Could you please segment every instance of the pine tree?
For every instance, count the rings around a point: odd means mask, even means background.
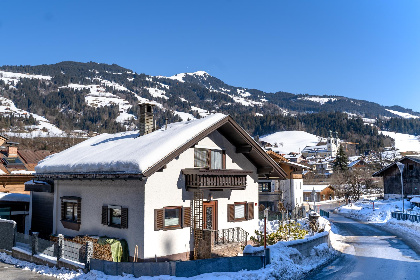
[[[333,168],[335,172],[336,171],[346,171],[348,168],[348,159],[347,154],[346,154],[342,145],[341,144],[337,153]]]

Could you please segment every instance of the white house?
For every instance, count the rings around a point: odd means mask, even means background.
[[[140,137],[138,132],[129,132],[99,135],[44,160],[36,168],[36,177],[40,180],[54,180],[53,232],[71,236],[82,235],[102,235],[125,239],[128,244],[131,256],[137,244],[139,259],[188,260],[196,247],[197,241],[205,229],[218,230],[239,227],[251,234],[258,228],[258,219],[254,213],[258,200],[258,176],[285,178],[285,173],[231,117],[221,114],[214,114],[202,119],[170,124],[158,130],[153,129],[152,105],[147,104],[140,108]]]
[[[302,205],[303,201],[303,178],[302,174],[304,170],[309,169],[309,167],[298,163],[288,161],[286,158],[272,151],[268,151],[267,154],[286,172],[286,177],[280,180],[272,180],[265,178],[261,178],[259,181],[259,192],[260,190],[259,200],[261,204],[273,211],[278,211],[278,201],[282,202],[286,209],[291,210],[296,207]]]

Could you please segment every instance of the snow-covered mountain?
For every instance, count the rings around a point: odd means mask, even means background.
[[[63,62],[51,65],[27,66],[0,66],[0,117],[13,116],[26,124],[19,126],[16,119],[4,133],[24,136],[31,135],[66,135],[75,131],[96,132],[112,132],[136,128],[137,102],[151,102],[155,104],[158,125],[162,125],[168,118],[170,122],[206,116],[212,112],[221,112],[229,114],[254,117],[277,116],[291,116],[310,113],[338,111],[347,113],[349,117],[361,117],[373,124],[376,119],[403,118],[420,118],[420,113],[400,107],[386,107],[375,103],[338,96],[316,96],[282,92],[270,93],[257,90],[231,86],[203,71],[177,74],[169,77],[139,74],[119,66],[95,63]],[[32,115],[32,123],[21,119]]]

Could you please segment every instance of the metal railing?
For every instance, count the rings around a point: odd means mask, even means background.
[[[329,212],[327,211],[323,211],[325,210],[320,209],[320,216],[326,217],[329,218]]]
[[[86,252],[85,246],[82,244],[72,242],[65,240],[63,241],[62,252],[62,257],[69,260],[83,263],[85,258]]]
[[[246,247],[249,234],[249,233],[239,227],[234,227],[236,228],[231,228],[218,230],[214,230],[211,232],[215,235],[213,236],[214,244],[215,245],[227,244],[232,243],[241,243],[244,247],[245,245]]]
[[[396,219],[399,220],[409,220],[413,222],[420,222],[420,215],[414,214],[405,213],[401,212],[391,212],[391,217]]]

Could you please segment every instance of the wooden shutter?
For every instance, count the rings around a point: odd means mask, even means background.
[[[155,231],[162,230],[164,227],[164,209],[155,209],[154,212],[154,225]]]
[[[189,207],[183,207],[183,221],[182,226],[185,227],[190,227],[191,225],[191,208]]]
[[[121,208],[121,228],[128,228],[128,208]]]
[[[77,201],[77,222],[80,223],[81,223],[81,201],[80,197]]]
[[[61,200],[61,220],[65,220],[65,204],[62,198]]]
[[[235,208],[234,204],[228,204],[227,206],[228,222],[233,222],[235,219]]]
[[[106,206],[102,206],[102,224],[104,225],[108,225],[108,207]]]
[[[226,152],[224,149],[222,152],[222,169],[226,169]]]
[[[248,212],[247,215],[247,220],[251,220],[254,219],[254,203],[252,202],[248,202],[247,211]]]

